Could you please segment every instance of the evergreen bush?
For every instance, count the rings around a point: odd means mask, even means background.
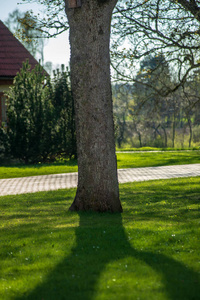
[[[61,73],[58,69],[55,73],[54,71],[53,86],[53,95],[52,99],[55,110],[55,114],[57,122],[56,125],[56,140],[55,144],[57,145],[57,154],[71,157],[73,156],[77,157],[76,148],[75,123],[75,119],[74,104],[72,94],[70,88],[70,77],[69,72],[64,70],[64,66],[62,65]]]
[[[7,136],[6,131],[3,123],[2,126],[0,128],[0,162],[3,162],[7,151],[6,150],[8,149],[7,144]]]
[[[14,158],[20,159],[26,163],[32,163],[43,162],[56,157],[56,155],[63,153],[69,156],[76,155],[74,118],[73,101],[69,85],[68,74],[62,70],[62,72],[57,72],[52,83],[50,77],[46,77],[43,68],[38,64],[33,70],[26,60],[21,70],[16,76],[13,85],[7,94],[7,115],[8,119],[7,134],[7,138],[9,145],[7,152]]]

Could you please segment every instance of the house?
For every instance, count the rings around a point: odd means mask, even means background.
[[[2,123],[6,121],[6,108],[4,92],[6,92],[12,84],[13,80],[16,75],[20,70],[24,61],[28,59],[31,66],[33,68],[38,64],[37,60],[33,57],[25,47],[18,41],[4,24],[0,19],[0,127]]]

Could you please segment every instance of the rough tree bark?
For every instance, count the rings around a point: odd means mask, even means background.
[[[76,126],[77,138],[78,170],[78,186],[75,199],[69,210],[84,210],[120,212],[122,211],[119,195],[116,159],[115,151],[114,130],[112,100],[110,76],[110,58],[109,53],[110,31],[110,27],[112,12],[116,4],[117,0],[82,0],[81,8],[68,9],[68,0],[65,0],[67,17],[69,22],[70,30],[71,59],[70,61],[72,90],[75,103]]]

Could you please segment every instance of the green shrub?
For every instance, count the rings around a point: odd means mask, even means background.
[[[7,134],[10,147],[10,153],[12,157],[22,160],[26,163],[33,162],[43,159],[48,155],[49,149],[47,152],[47,144],[50,145],[52,122],[53,110],[53,106],[51,105],[51,101],[46,101],[46,90],[48,85],[44,86],[45,76],[42,66],[38,65],[32,70],[27,60],[21,70],[15,77],[13,86],[12,86],[7,94],[8,99],[7,104],[7,109],[8,125]]]
[[[0,127],[0,162],[4,160],[6,154],[7,138],[6,132],[4,126]]]
[[[76,147],[75,124],[75,119],[74,104],[72,94],[70,89],[69,72],[65,72],[63,65],[60,73],[58,69],[56,73],[54,71],[53,88],[53,97],[52,99],[55,110],[55,114],[57,122],[56,125],[56,139],[55,144],[57,148],[57,154],[71,157],[74,156],[76,157]]]
[[[43,162],[56,157],[57,154],[64,153],[69,156],[76,155],[73,101],[69,85],[67,72],[57,73],[52,83],[49,77],[46,78],[43,68],[38,64],[32,71],[27,60],[21,70],[16,76],[13,85],[7,94],[7,114],[8,118],[7,139],[9,143],[8,152],[11,156],[27,163]]]

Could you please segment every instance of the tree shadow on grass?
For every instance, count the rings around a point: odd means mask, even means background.
[[[99,281],[108,264],[129,258],[140,265],[146,266],[158,274],[162,284],[162,291],[167,299],[174,300],[195,300],[199,299],[200,292],[199,275],[181,263],[167,256],[149,251],[136,250],[130,244],[122,224],[122,218],[120,214],[113,214],[112,217],[108,214],[97,214],[95,219],[94,214],[86,213],[80,213],[80,223],[76,230],[76,244],[72,250],[71,255],[67,257],[51,271],[44,282],[28,294],[21,296],[18,300],[30,299],[37,300],[60,300],[64,299],[69,300],[74,299],[89,300],[94,299],[99,288]],[[116,294],[112,297],[104,291],[104,299],[128,299],[125,297]],[[129,299],[148,299],[141,296],[142,291],[138,291],[137,298],[131,294],[127,298]],[[132,266],[133,271],[129,274],[134,285],[134,280],[140,280],[140,278],[135,278],[134,267],[134,263]],[[121,288],[125,289],[132,284],[130,281]],[[156,294],[155,288],[155,299],[159,299]],[[148,281],[148,275],[145,275]]]

